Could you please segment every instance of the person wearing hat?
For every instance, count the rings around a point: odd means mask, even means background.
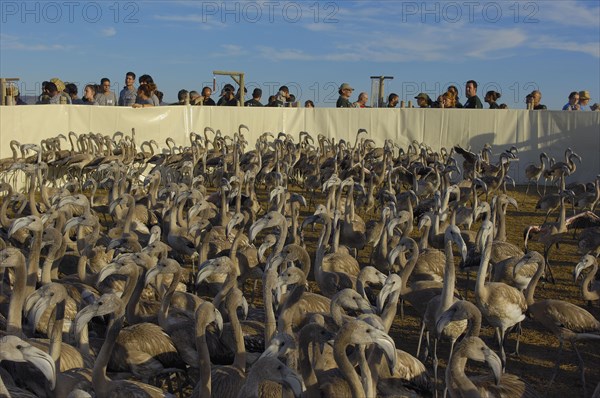
[[[432,102],[428,94],[424,93],[420,93],[415,97],[414,97],[417,101],[417,106],[420,108],[430,108],[431,106],[431,102]]]
[[[354,90],[348,83],[344,83],[340,86],[339,91],[340,95],[336,103],[336,108],[352,108],[354,107],[350,101],[349,99],[352,94]]]
[[[231,102],[232,96],[235,97],[234,91],[236,90],[232,84],[226,84],[221,91],[220,97],[218,101],[217,102],[217,106],[222,106],[227,105],[227,104],[230,100]],[[231,97],[229,94],[230,92],[232,95]]]
[[[584,111],[589,110],[588,105],[591,99],[591,97],[589,91],[585,90],[579,92],[579,102],[580,110]]]
[[[252,99],[249,100],[244,103],[245,106],[254,107],[262,107],[263,105],[260,101],[260,100],[262,96],[262,90],[259,88],[255,88],[253,91],[252,95]]]

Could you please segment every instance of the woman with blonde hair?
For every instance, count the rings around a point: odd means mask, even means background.
[[[440,107],[443,108],[456,108],[456,95],[452,91],[448,91],[441,95],[440,102]]]

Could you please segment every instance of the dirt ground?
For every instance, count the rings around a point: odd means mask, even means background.
[[[523,331],[520,341],[520,357],[508,355],[515,350],[516,333],[509,333],[505,347],[508,356],[506,368],[506,372],[516,375],[532,385],[542,397],[584,397],[576,353],[567,342],[563,351],[560,368],[552,386],[547,386],[552,376],[558,352],[559,341],[539,324],[527,317],[522,326]],[[535,293],[535,300],[550,298],[568,301],[584,308],[600,320],[600,309],[598,301],[590,306],[582,300],[580,288],[581,277],[577,284],[573,281],[572,273],[581,256],[577,251],[577,241],[571,232],[558,249],[553,248],[549,255],[556,284],[540,281]],[[518,210],[509,206],[507,214],[507,240],[523,248],[523,231],[526,226],[542,224],[546,213],[534,208],[538,199],[536,192],[525,195],[525,186],[510,190],[508,194],[516,199],[519,206]],[[410,305],[405,304],[405,318],[401,319],[399,310],[390,333],[398,347],[414,355],[416,351],[420,327],[420,319]],[[600,341],[579,341],[578,347],[585,363],[585,372],[587,391],[587,396],[591,396],[600,381]],[[438,357],[440,361],[439,374],[444,377],[446,364],[449,352],[449,343],[443,342],[438,345]],[[493,338],[493,330],[483,319],[482,337],[489,346],[499,353],[498,346]],[[466,273],[457,271],[457,286],[462,294],[466,285]],[[470,361],[468,367],[472,373],[491,372],[485,365],[474,364]],[[358,255],[361,265],[368,265],[370,252],[367,248]],[[469,299],[473,301],[474,274],[472,274],[469,285]],[[529,249],[543,252],[543,244],[532,242]],[[433,376],[431,359],[425,363]],[[553,221],[556,215],[552,214],[548,220]],[[313,237],[309,237],[307,244],[312,241]],[[479,223],[472,228],[479,228]],[[312,207],[306,213],[312,212]]]

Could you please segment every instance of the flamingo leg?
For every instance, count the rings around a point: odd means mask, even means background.
[[[583,388],[584,392],[583,397],[587,396],[586,386],[585,379],[585,371],[583,359],[576,346],[575,341],[571,341],[572,346],[574,350],[577,355],[579,361],[579,365],[581,373],[581,381]]]
[[[417,359],[419,357],[422,341],[423,335],[425,328],[425,323],[422,321],[421,327],[418,344],[416,355]]]
[[[437,348],[438,338],[434,337],[434,347],[433,351],[434,355],[433,358],[434,378],[434,387],[435,397],[437,398],[438,394],[438,366],[439,362],[437,356]]]
[[[559,368],[560,364],[560,359],[562,352],[563,348],[563,344],[564,344],[562,339],[560,339],[559,342],[560,342],[559,347],[559,353],[558,351],[555,367],[550,381],[548,384],[548,388],[551,386],[555,378]]]

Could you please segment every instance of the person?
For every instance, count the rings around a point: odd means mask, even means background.
[[[569,94],[568,101],[568,103],[563,106],[562,110],[575,111],[582,110],[580,109],[579,100],[579,92],[575,91],[574,91]]]
[[[463,107],[470,109],[482,109],[483,107],[482,103],[477,95],[477,86],[478,88],[477,82],[473,80],[469,80],[466,84],[465,92],[466,94],[467,100]]]
[[[364,92],[361,92],[358,97],[358,99],[357,101],[353,103],[354,107],[359,108],[367,108],[368,97],[368,93]]]
[[[178,93],[178,102],[171,104],[174,105],[188,105],[190,104],[189,97],[189,93],[187,90],[183,89],[180,89]]]
[[[289,89],[287,86],[284,85],[280,87],[276,96],[275,103],[274,101],[276,107],[285,107],[287,102],[290,100],[290,96]]]
[[[499,109],[508,109],[508,105],[504,103],[503,103],[499,105]]]
[[[161,91],[156,89],[154,92],[159,101],[159,105],[161,106],[168,105],[163,101],[164,95],[165,94]]]
[[[580,110],[584,111],[588,110],[588,105],[591,99],[591,97],[589,91],[585,90],[579,92],[579,100]]]
[[[496,101],[501,97],[501,94],[495,91],[492,90],[487,92],[484,98],[484,101],[489,104],[489,109],[499,109],[499,106]]]
[[[455,98],[455,107],[458,108],[463,108],[463,104],[461,102],[460,104],[459,97],[458,89],[456,86],[452,85],[450,85],[447,90],[453,93]]]
[[[531,98],[533,106],[533,110],[545,110],[548,108],[544,105],[540,104],[542,96],[541,92],[538,90],[534,90],[531,94]]]
[[[153,79],[150,75],[144,74],[138,78],[138,81],[140,85],[151,84],[152,86],[150,99],[152,100],[153,106],[158,106],[160,105],[160,101],[155,92],[157,89],[157,87],[153,80]],[[139,94],[139,89],[138,92]]]
[[[127,72],[125,79],[125,86],[121,91],[119,95],[118,106],[125,106],[129,107],[133,105],[136,101],[137,91],[134,85],[136,77],[135,72]]]
[[[43,81],[42,84],[41,89],[41,93],[38,97],[36,104],[48,104],[49,102],[50,97],[48,93],[48,89],[47,86],[49,82],[47,81]]]
[[[210,87],[206,86],[202,88],[202,105],[205,106],[214,106],[216,105],[215,101],[211,98],[212,93],[212,89]]]
[[[262,96],[262,90],[259,88],[255,88],[253,91],[252,95],[252,99],[249,100],[244,103],[245,106],[252,107],[263,107],[263,105],[260,101],[260,100]]]
[[[96,97],[96,101],[99,105],[104,106],[117,106],[117,99],[115,93],[110,90],[111,84],[110,80],[106,77],[101,79],[100,84],[101,92],[97,93]]]
[[[238,101],[233,90],[226,90],[222,98],[223,99],[221,107],[222,106],[238,106]]]
[[[49,81],[46,85],[46,90],[49,98],[48,100],[48,104],[60,104],[61,102],[61,97],[59,93],[58,89],[55,83]]]
[[[54,83],[56,86],[60,97],[58,100],[60,104],[71,104],[71,99],[69,95],[65,92],[65,83],[60,79],[55,77],[55,78],[50,79],[50,82]]]
[[[84,94],[82,100],[84,104],[89,105],[98,105],[95,99],[96,95],[96,85],[94,84],[89,84],[85,86],[84,90]]]
[[[82,98],[81,100],[78,96],[78,90],[77,86],[73,83],[67,83],[65,87],[65,92],[69,95],[71,99],[71,103],[74,105],[80,105],[84,104]]]
[[[439,97],[440,108],[455,108],[455,96],[453,92],[449,91],[448,91],[443,94]]]
[[[199,105],[198,100],[201,96],[196,90],[193,90],[189,91],[190,104],[195,105]]]
[[[388,97],[388,102],[387,107],[390,108],[395,108],[399,101],[399,97],[397,94],[393,93],[391,93]]]
[[[306,100],[304,104],[304,107],[307,108],[315,108],[314,103],[312,100]]]
[[[432,103],[432,102],[428,94],[424,93],[420,93],[415,97],[414,97],[417,101],[417,106],[420,108],[430,108]]]
[[[352,108],[353,106],[349,99],[352,94],[354,90],[348,83],[343,83],[340,87],[338,91],[339,95],[339,97],[336,103],[336,107],[339,108]]]
[[[600,111],[600,104],[598,103],[594,103],[594,104],[590,106],[590,110],[593,111]]]
[[[270,97],[269,95],[268,101],[266,106],[269,107],[277,107],[277,96],[275,95],[271,95]]]
[[[227,98],[229,98],[228,92],[232,92],[233,93],[235,89],[234,89],[233,85],[229,84],[226,84],[221,91],[220,97],[216,104],[217,106],[221,106],[225,105],[228,101],[231,101]]]
[[[9,87],[11,87],[13,99],[13,104],[16,105],[27,105],[27,103],[21,99],[19,90],[17,86],[15,85],[13,85]]]
[[[146,84],[142,84],[138,87],[136,103],[132,105],[133,108],[137,108],[154,107],[154,102],[152,99],[153,92],[153,88],[154,84],[153,83],[149,84],[144,83]]]

